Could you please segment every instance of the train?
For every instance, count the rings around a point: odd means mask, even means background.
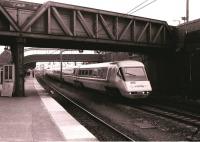
[[[144,64],[141,62],[133,60],[126,60],[122,61],[108,62],[102,63],[88,64],[65,69],[62,70],[62,80],[73,85],[77,87],[84,87],[103,92],[107,94],[115,95],[119,95],[124,97],[133,99],[140,98],[145,98],[151,94],[152,90],[152,88],[149,80],[146,73]],[[61,75],[60,70],[53,70],[47,72],[47,75],[54,78],[59,79],[60,79]]]

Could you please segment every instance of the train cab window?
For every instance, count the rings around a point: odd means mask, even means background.
[[[122,69],[122,70],[124,77],[126,81],[143,81],[148,80],[145,72],[144,67],[125,67],[123,68]]]

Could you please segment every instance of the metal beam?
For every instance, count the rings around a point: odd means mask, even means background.
[[[80,22],[83,27],[84,31],[85,30],[89,37],[94,38],[95,38],[94,34],[93,33],[90,29],[88,25],[87,24],[86,20],[85,19],[80,11],[77,11],[78,17],[78,18]]]
[[[9,22],[12,27],[18,32],[20,31],[20,28],[14,20],[10,15],[1,5],[0,3],[0,11],[5,17]]]
[[[22,29],[21,27],[22,31],[26,32],[37,19],[50,7],[51,2],[47,2],[41,6],[34,15],[33,17],[27,19],[22,26]]]
[[[101,20],[99,21],[101,21],[104,28],[109,37],[113,40],[115,39],[115,38],[111,31],[109,27],[111,26],[107,24],[105,20],[101,14],[99,14],[99,16]]]
[[[159,36],[163,28],[163,26],[161,25],[157,33],[156,34],[156,35],[153,40],[153,43],[155,43]]]
[[[98,33],[99,27],[99,21],[98,14],[95,14],[95,35],[97,39],[98,37],[98,35],[99,31]]]
[[[76,12],[77,11],[73,10],[73,36],[76,36]]]
[[[147,29],[148,25],[149,27],[149,22],[148,24],[147,22],[144,28],[140,34],[137,40],[139,42]]]
[[[51,34],[51,8],[48,8],[48,34]]]
[[[119,28],[118,30],[119,27],[118,20],[119,22],[118,17],[115,17],[115,26],[114,31],[116,39],[117,41],[119,38],[119,30],[118,32]]]
[[[121,39],[127,31],[131,25],[133,21],[134,20],[130,20],[130,21],[127,26],[123,29],[119,37],[120,41]]]
[[[60,15],[56,9],[55,7],[52,7],[54,17],[55,17],[58,22],[58,23],[62,29],[65,33],[67,35],[73,36],[72,32],[70,30],[65,24]]]

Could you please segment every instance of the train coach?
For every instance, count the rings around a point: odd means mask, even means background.
[[[62,76],[64,81],[78,87],[85,87],[104,92],[114,95],[121,95],[128,98],[144,98],[148,96],[152,90],[150,82],[148,79],[145,69],[144,64],[140,62],[132,60],[127,60],[125,61],[121,61],[111,62],[101,63],[82,65],[81,66],[67,69],[63,69]],[[60,71],[57,70],[50,73],[47,74],[55,78],[59,78],[60,76]]]

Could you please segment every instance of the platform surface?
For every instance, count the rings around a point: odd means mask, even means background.
[[[0,97],[0,142],[54,142],[77,141],[97,141],[97,139],[84,127],[79,123],[58,104],[55,100],[51,98],[48,94],[39,84],[34,78],[26,78],[25,83],[25,93],[26,97]]]

